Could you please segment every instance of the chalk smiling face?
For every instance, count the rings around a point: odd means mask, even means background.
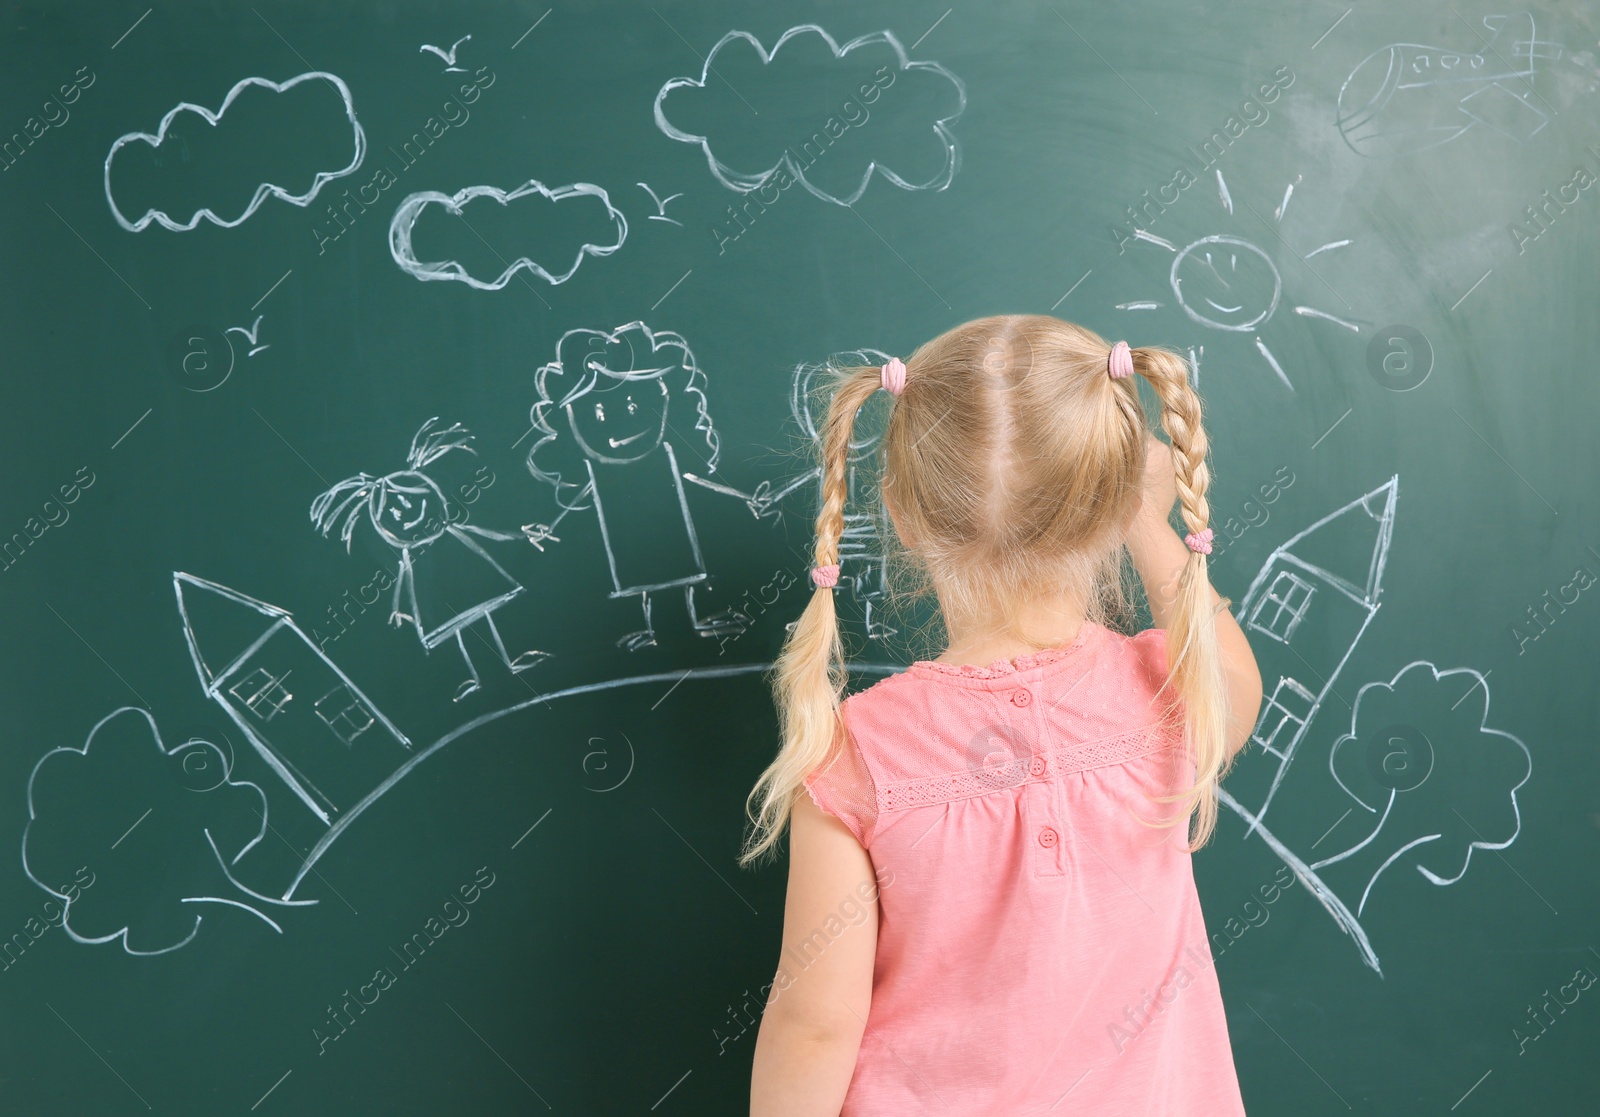
[[[371,500],[371,516],[373,524],[385,541],[396,547],[416,547],[436,540],[452,520],[452,510],[440,487],[424,474],[412,471],[403,471],[388,475],[375,487]]]
[[[1244,332],[1252,329],[1272,316],[1281,296],[1282,283],[1274,263],[1260,248],[1239,238],[1209,235],[1181,250],[1171,266],[1170,283],[1180,305],[1192,319],[1213,328]]]
[[[668,406],[668,387],[658,370],[634,370],[622,378],[592,362],[590,368],[599,373],[595,386],[566,405],[565,409],[575,440],[593,460],[620,464],[639,460],[660,445],[664,436]]]

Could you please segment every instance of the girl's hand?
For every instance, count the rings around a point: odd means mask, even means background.
[[[1141,485],[1140,503],[1130,523],[1130,528],[1136,530],[1154,527],[1170,527],[1171,510],[1177,498],[1174,463],[1171,448],[1152,433],[1146,431],[1146,459]]]

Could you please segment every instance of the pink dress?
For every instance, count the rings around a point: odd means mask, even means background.
[[[818,806],[841,819],[867,850],[880,882],[880,921],[870,1013],[840,1117],[1094,1115],[1098,1117],[1235,1117],[1244,1113],[1218,983],[1181,824],[1163,831],[1137,821],[1170,816],[1174,806],[1145,798],[1179,791],[1194,775],[1178,733],[1162,725],[1155,695],[1165,675],[1165,633],[1151,629],[1131,638],[1089,622],[1071,644],[981,668],[920,662],[846,700],[842,711],[851,739],[805,782]]]

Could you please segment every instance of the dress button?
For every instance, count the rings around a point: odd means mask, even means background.
[[[1047,848],[1051,848],[1055,846],[1058,840],[1058,835],[1055,829],[1048,827],[1044,827],[1039,834],[1039,841],[1041,845]]]
[[[1014,705],[1018,707],[1025,707],[1029,705],[1032,699],[1031,692],[1024,688],[1017,688],[1012,692],[1011,699]]]
[[[1033,776],[1041,776],[1045,773],[1046,767],[1046,763],[1043,758],[1035,757],[1030,764],[1030,771]]]

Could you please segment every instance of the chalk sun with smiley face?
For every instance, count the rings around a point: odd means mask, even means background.
[[[1251,241],[1236,235],[1216,234],[1200,237],[1183,247],[1143,229],[1136,229],[1131,238],[1173,254],[1167,279],[1176,305],[1191,320],[1210,329],[1250,335],[1257,352],[1283,385],[1293,394],[1295,388],[1278,357],[1262,338],[1262,330],[1275,316],[1284,295],[1283,277],[1272,255]],[[1270,223],[1252,207],[1246,206],[1329,292],[1348,308],[1349,304],[1310,263],[1312,257],[1351,245],[1350,238],[1322,244],[1301,256],[1278,232],[1300,178],[1288,185]],[[1305,304],[1293,307],[1296,315],[1324,320],[1359,334],[1361,324]],[[1219,202],[1230,216],[1234,214],[1234,201],[1220,169],[1215,171]],[[1115,309],[1129,311],[1158,311],[1164,304],[1152,298],[1119,303]],[[1190,347],[1192,378],[1198,386],[1199,359],[1204,347]]]

